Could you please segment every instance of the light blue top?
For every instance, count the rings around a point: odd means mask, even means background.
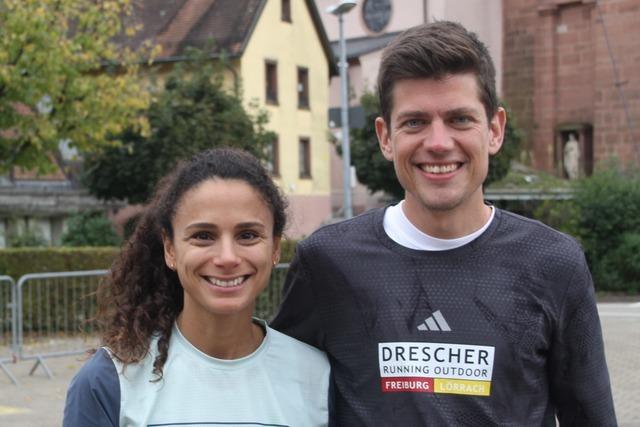
[[[175,325],[170,341],[168,357],[164,367],[162,380],[154,382],[153,361],[157,355],[156,340],[152,341],[150,353],[139,363],[129,365],[125,368],[103,348],[80,371],[71,383],[65,408],[64,426],[209,426],[213,425],[242,426],[326,426],[328,422],[329,365],[325,354],[314,348],[269,328],[264,321],[258,321],[267,332],[264,341],[252,354],[236,360],[220,360],[204,354],[187,341]]]

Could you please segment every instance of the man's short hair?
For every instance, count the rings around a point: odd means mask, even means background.
[[[393,91],[395,83],[400,80],[419,78],[440,79],[451,74],[474,73],[477,80],[480,100],[484,107],[489,122],[499,108],[495,85],[495,69],[487,47],[478,39],[477,35],[467,30],[460,24],[447,21],[439,21],[414,27],[403,32],[388,45],[383,52],[378,78],[378,94],[382,116],[388,126],[390,126],[390,118],[393,107]]]

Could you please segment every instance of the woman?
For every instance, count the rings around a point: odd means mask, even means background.
[[[103,344],[73,379],[68,392],[64,416],[64,426],[238,425],[283,426],[326,426],[329,367],[326,356],[318,350],[269,328],[263,320],[252,318],[256,297],[267,286],[272,266],[278,262],[280,242],[285,224],[285,203],[279,191],[258,161],[247,153],[230,149],[215,149],[198,154],[161,182],[151,203],[99,292],[99,315]]]

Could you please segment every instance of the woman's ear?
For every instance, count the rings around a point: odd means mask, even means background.
[[[171,239],[167,236],[165,232],[162,232],[162,237],[164,250],[164,254],[165,262],[168,268],[175,271],[177,269],[176,264],[175,253],[173,244]]]
[[[275,237],[274,240],[274,245],[272,255],[272,263],[274,266],[279,263],[281,252],[280,250],[281,246],[281,237]]]

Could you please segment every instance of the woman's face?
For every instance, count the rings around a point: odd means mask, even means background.
[[[213,316],[226,315],[238,315],[250,317],[253,312],[256,297],[267,285],[273,264],[278,261],[280,238],[273,235],[274,220],[270,209],[257,191],[242,180],[209,179],[201,183],[184,194],[179,203],[172,223],[174,231],[173,238],[164,238],[165,258],[168,266],[176,270],[184,290],[184,305],[183,314],[190,317],[195,316],[204,320]]]

